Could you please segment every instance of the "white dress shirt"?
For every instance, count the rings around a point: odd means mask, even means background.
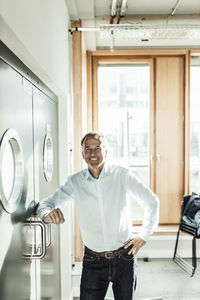
[[[65,183],[58,188],[54,194],[40,201],[37,211],[41,219],[54,208],[61,208],[66,205],[68,201],[75,200],[77,204],[77,208],[79,219],[80,228],[84,245],[94,251],[98,252],[115,250],[123,246],[125,241],[131,238],[133,229],[131,212],[130,199],[127,195],[133,196],[139,204],[144,207],[144,212],[143,225],[138,235],[146,241],[149,239],[150,234],[154,231],[158,224],[159,201],[155,194],[140,181],[138,180],[130,170],[124,167],[110,164],[106,162],[97,180],[90,173],[87,168],[68,177]]]

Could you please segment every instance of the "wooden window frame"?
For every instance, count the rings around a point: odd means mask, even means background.
[[[96,129],[95,121],[93,116],[97,111],[97,95],[94,94],[93,84],[97,84],[97,79],[95,76],[95,69],[99,62],[106,62],[110,61],[111,62],[121,57],[122,60],[132,59],[139,59],[143,60],[154,59],[159,56],[184,56],[184,64],[185,68],[184,81],[184,92],[185,104],[184,108],[185,116],[184,142],[185,148],[184,156],[185,160],[184,171],[184,193],[187,194],[189,193],[189,184],[190,186],[189,177],[190,149],[190,126],[189,128],[190,120],[190,87],[189,83],[190,75],[190,56],[200,56],[200,49],[191,50],[181,49],[149,49],[147,50],[115,50],[113,53],[108,50],[87,51],[86,59],[87,79],[86,83],[87,91],[87,131]],[[76,252],[76,260],[82,260],[83,249],[80,234],[76,231],[76,244],[75,248]],[[80,145],[78,140],[81,135],[80,120],[77,124],[75,120],[74,127],[76,139],[75,144],[74,142],[75,149]],[[76,111],[80,113],[80,103],[75,100],[74,105],[74,115]],[[155,66],[153,69],[153,80],[151,84],[155,85]],[[74,95],[78,88],[80,91],[80,85],[76,85],[78,86],[74,86]],[[77,64],[76,58],[74,55],[73,60],[73,65]],[[73,42],[73,50],[78,45]],[[74,161],[77,161],[76,153],[74,156]],[[151,95],[151,97],[155,98],[155,95]],[[155,99],[150,102],[155,103]],[[79,50],[81,56],[81,47]],[[75,220],[76,225],[77,224],[78,220]],[[151,127],[154,128],[154,123]],[[152,182],[151,186],[155,184]]]
[[[190,153],[189,151],[190,147],[189,140],[190,142],[189,125],[189,80],[190,58],[191,54],[189,50],[181,49],[176,49],[158,50],[154,49],[150,50],[117,50],[113,52],[107,50],[87,51],[87,110],[88,130],[98,130],[98,97],[97,92],[98,74],[97,76],[98,65],[101,63],[113,64],[114,63],[128,63],[145,62],[150,63],[150,60],[154,62],[151,66],[150,84],[151,88],[151,105],[150,109],[154,111],[155,101],[155,94],[154,92],[156,83],[155,81],[156,71],[155,66],[155,61],[157,57],[164,57],[180,56],[184,57],[184,92],[183,90],[184,98],[184,163],[184,189],[183,193],[188,195],[189,191],[189,165]],[[154,178],[155,170],[155,166],[150,169],[150,177],[151,179],[150,186],[152,190],[155,190],[155,182]],[[151,129],[150,135],[152,139],[154,134],[155,124],[150,123]],[[155,148],[152,142],[150,148],[150,152],[154,155]],[[199,51],[195,52],[199,54]],[[153,122],[155,123],[155,117]]]
[[[189,151],[190,147],[189,140],[190,142],[189,123],[189,85],[190,55],[190,51],[185,49],[163,50],[165,49],[159,50],[151,49],[153,50],[117,50],[113,52],[107,50],[87,51],[87,98],[88,102],[87,108],[88,130],[98,130],[98,122],[97,118],[98,114],[98,104],[97,85],[98,79],[97,72],[99,63],[127,63],[148,62],[153,61],[153,66],[151,65],[150,85],[151,87],[151,105],[150,109],[154,111],[155,101],[155,93],[154,93],[156,82],[155,83],[156,70],[155,66],[157,57],[166,57],[179,56],[184,57],[184,92],[183,90],[184,98],[184,163],[184,189],[183,193],[188,195],[189,191],[189,163],[190,155]],[[154,144],[151,142],[150,148],[150,152],[154,155],[155,148],[155,143],[154,134],[155,124],[152,123],[150,125],[150,130],[151,140],[153,136]],[[155,170],[155,166],[150,169],[150,177],[151,179],[150,186],[152,190],[155,190],[155,182],[154,178]],[[155,117],[153,122],[155,123]]]

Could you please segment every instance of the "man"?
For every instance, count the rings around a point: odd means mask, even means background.
[[[41,201],[37,211],[41,218],[46,222],[56,224],[61,224],[65,221],[61,208],[70,200],[75,199],[77,206],[82,237],[85,247],[81,283],[80,300],[103,300],[105,296],[109,283],[111,280],[115,300],[129,300],[133,299],[134,292],[136,285],[135,262],[135,256],[143,245],[144,246],[150,235],[154,230],[158,223],[158,216],[159,202],[156,196],[135,177],[130,170],[124,167],[110,164],[106,161],[108,151],[105,138],[102,134],[96,132],[92,132],[85,135],[81,142],[83,158],[88,166],[88,168],[68,177],[66,182],[58,188],[55,194]],[[138,235],[132,236],[132,221],[129,201],[126,196],[128,194],[133,197],[143,206],[145,211],[143,225]]]

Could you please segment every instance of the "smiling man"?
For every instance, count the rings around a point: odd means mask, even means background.
[[[37,211],[43,221],[48,223],[59,224],[65,221],[62,211],[62,207],[66,205],[68,201],[75,199],[77,207],[81,232],[85,248],[81,281],[80,296],[80,300],[104,300],[109,283],[111,281],[115,300],[132,300],[136,286],[135,257],[141,247],[145,245],[150,235],[157,228],[158,220],[159,202],[157,197],[143,183],[139,181],[129,169],[118,165],[110,164],[107,160],[108,148],[105,136],[97,132],[90,132],[84,136],[81,142],[82,152],[83,158],[89,167],[68,177],[65,183],[58,188],[54,194],[47,198],[40,201]],[[140,205],[144,207],[144,216],[143,225],[138,235],[132,236],[132,220],[129,200],[127,195],[134,197]]]
[[[108,150],[105,143],[105,140],[100,138],[98,139],[94,138],[93,134],[91,137],[89,133],[87,138],[82,140],[81,146],[83,151],[82,152],[83,158],[87,164],[90,172],[94,178],[99,178],[99,176],[103,168],[107,155]]]

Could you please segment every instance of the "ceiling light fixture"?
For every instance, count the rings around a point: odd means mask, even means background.
[[[111,50],[114,49],[114,40],[124,39],[143,40],[141,41],[154,40],[200,40],[200,24],[103,24],[98,27],[94,28],[89,28],[79,27],[68,29],[72,33],[75,31],[99,32],[101,39],[111,40]]]
[[[182,39],[180,40],[193,39],[200,39],[200,24],[110,24],[110,25],[106,24],[104,25],[100,25],[99,29],[100,33],[100,39],[110,39],[111,34],[111,30],[115,39],[125,39],[129,38],[143,40],[163,40],[161,39],[169,40]]]

